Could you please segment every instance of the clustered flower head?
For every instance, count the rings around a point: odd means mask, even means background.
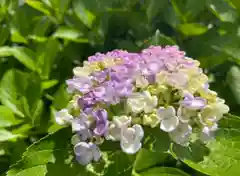
[[[217,123],[225,113],[229,112],[229,107],[224,104],[224,100],[217,97],[217,93],[209,89],[208,78],[199,67],[199,62],[190,58],[186,57],[184,52],[180,51],[177,46],[168,46],[164,47],[156,46],[152,46],[143,50],[139,53],[131,53],[121,50],[116,50],[103,54],[99,53],[90,57],[83,63],[83,67],[77,67],[73,69],[74,77],[66,82],[68,86],[68,92],[72,94],[72,99],[67,107],[56,113],[56,122],[62,125],[70,124],[74,133],[72,140],[76,157],[79,163],[85,165],[93,161],[97,161],[102,157],[98,146],[102,144],[105,140],[119,141],[122,151],[130,154],[134,154],[142,147],[142,143],[144,136],[144,131],[143,127],[147,126],[161,130],[169,134],[172,141],[183,146],[187,146],[193,133],[196,134],[201,141],[205,142],[213,138],[218,126]]]

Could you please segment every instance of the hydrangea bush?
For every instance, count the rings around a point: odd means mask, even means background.
[[[118,141],[122,151],[128,154],[134,154],[141,149],[144,138],[144,127],[158,128],[167,133],[172,141],[183,146],[188,146],[191,141],[193,136],[205,143],[214,138],[214,133],[218,128],[218,121],[222,118],[223,114],[228,113],[229,109],[224,100],[218,97],[216,92],[209,89],[208,78],[199,66],[199,62],[188,57],[186,57],[184,52],[179,50],[177,46],[168,46],[164,47],[156,46],[152,46],[143,50],[139,53],[131,53],[121,50],[115,50],[104,54],[98,53],[90,57],[84,62],[82,67],[77,67],[73,69],[74,77],[66,81],[68,87],[67,90],[73,97],[66,108],[55,113],[56,122],[61,125],[71,125],[73,133],[72,140],[77,161],[83,165],[89,164],[90,162],[97,161],[101,158],[101,153],[99,147],[105,140]]]

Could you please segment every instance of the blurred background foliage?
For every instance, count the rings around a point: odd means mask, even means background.
[[[61,109],[66,105],[68,98],[65,88],[65,80],[71,77],[73,67],[80,65],[89,56],[97,52],[105,52],[115,49],[124,49],[135,52],[151,45],[178,45],[187,55],[200,61],[201,65],[211,81],[211,86],[220,96],[226,100],[233,114],[240,115],[240,71],[239,67],[240,61],[240,0],[235,0],[0,0],[0,131],[0,173],[4,173],[10,166],[20,159],[21,154],[28,146],[47,134],[56,131],[61,128],[54,123],[53,111]]]

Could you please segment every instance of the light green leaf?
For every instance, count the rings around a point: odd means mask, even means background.
[[[11,132],[4,129],[0,129],[0,142],[2,142],[16,139],[16,138],[20,137],[20,135],[12,134]]]
[[[206,26],[196,23],[185,23],[187,24],[182,24],[178,26],[179,30],[185,35],[187,36],[191,36],[200,35],[206,32],[207,32],[208,28]]]
[[[42,89],[45,90],[53,87],[57,84],[58,84],[59,81],[57,80],[46,80],[48,81],[43,81],[42,84]]]
[[[232,66],[227,75],[227,82],[238,104],[240,104],[240,69],[236,66]]]
[[[84,37],[83,36],[85,35],[77,30],[64,26],[61,27],[59,27],[55,33],[54,32],[53,37],[58,38],[69,40],[81,43],[85,43],[88,42],[88,39]]]
[[[36,57],[35,53],[28,48],[24,47],[13,47],[12,49],[12,53],[15,58],[20,62],[25,65],[29,69],[34,71],[35,69],[35,61],[33,61],[37,58]]]
[[[26,84],[26,76],[22,72],[15,70],[10,70],[6,72],[3,77],[0,84],[0,99],[2,103],[3,104],[9,108],[16,114],[21,117],[23,117],[25,116],[22,110],[20,110],[19,102],[18,101],[18,97],[23,94],[24,94],[24,88]]]
[[[240,156],[240,133],[239,129],[240,123],[240,118],[235,116],[226,116],[221,122],[220,129],[217,136],[216,141],[212,141],[207,144],[210,154],[205,153],[205,155],[202,151],[207,149],[203,149],[203,147],[187,148],[182,148],[176,145],[173,147],[173,151],[176,155],[179,158],[185,163],[196,170],[205,174],[215,176],[223,176],[240,175],[240,169],[239,171],[240,164],[239,160]]]
[[[18,172],[19,171],[12,170],[7,173],[7,176],[34,176],[32,175],[41,176],[45,176],[47,172],[47,168],[46,165],[38,165],[40,166],[36,166],[26,169],[23,170]]]
[[[82,23],[86,25],[87,27],[92,28],[93,23],[96,17],[95,14],[94,14],[85,7],[83,2],[78,0],[74,0],[73,3],[73,8],[74,12],[78,18],[82,21]]]
[[[3,46],[1,47],[0,48],[0,57],[3,57],[12,56],[12,48],[7,46]]]
[[[51,15],[51,13],[49,7],[45,5],[45,4],[40,1],[32,0],[25,0],[26,3],[33,8],[34,8],[43,13],[49,16]]]
[[[35,57],[36,57],[34,52],[29,49],[25,47],[14,47],[2,46],[4,47],[0,47],[0,57],[14,56],[16,59],[24,65],[31,70],[35,71],[35,63],[34,61]]]
[[[164,163],[164,162],[168,155],[167,153],[156,152],[152,152],[143,148],[138,152],[134,165],[134,170],[137,172],[141,172],[141,171],[146,169],[157,165],[160,164]]]
[[[188,174],[184,172],[179,169],[167,167],[157,167],[149,169],[148,170],[138,175],[143,176],[189,176]]]
[[[37,69],[43,79],[48,79],[51,72],[51,70],[57,55],[60,50],[60,44],[57,40],[53,39],[49,39],[49,40],[43,43],[42,43],[38,46],[37,53]]]
[[[21,120],[20,120],[16,118],[15,117],[12,111],[8,107],[4,106],[0,106],[0,128],[4,127],[8,127],[19,124],[20,122],[21,124]]]

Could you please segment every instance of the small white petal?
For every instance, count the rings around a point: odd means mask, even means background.
[[[161,129],[166,132],[170,132],[176,129],[179,124],[179,120],[177,116],[172,116],[174,117],[164,119],[161,121],[160,128]]]
[[[215,131],[219,128],[217,128],[217,124],[215,124],[211,127],[205,127],[203,128],[201,133],[200,134],[200,140],[203,142],[207,142],[214,139],[215,136],[214,135]]]
[[[84,142],[80,142],[74,146],[74,153],[78,156],[84,155],[87,151],[88,153],[88,151],[90,147],[88,143]]]
[[[129,144],[126,142],[121,142],[121,145],[122,151],[128,154],[134,154],[140,150],[142,146],[141,142],[137,142],[133,144]]]
[[[73,121],[73,116],[69,114],[67,109],[63,109],[57,112],[55,112],[55,119],[57,124],[61,125],[65,125],[71,123],[72,119]]]
[[[73,70],[74,75],[78,77],[87,77],[91,72],[90,68],[86,67],[75,67]]]
[[[137,152],[141,147],[142,146],[141,141],[144,135],[144,133],[142,127],[139,125],[135,125],[131,128],[123,128],[121,134],[122,134],[121,139],[121,147],[123,151],[124,152],[129,154],[133,154]]]
[[[121,139],[121,129],[123,128],[127,128],[131,123],[131,117],[129,116],[114,116],[112,121],[109,126],[108,133],[106,136],[106,139],[116,141]]]
[[[76,156],[76,158],[79,164],[83,165],[87,165],[88,164],[92,161],[92,157],[91,152],[87,152],[86,155],[82,156]]]
[[[175,109],[171,106],[166,107],[168,108],[160,107],[157,112],[157,116],[158,116],[160,120],[167,118],[169,118],[174,117],[176,113]]]
[[[182,145],[182,146],[186,146],[188,143],[190,139],[190,135],[192,134],[192,128],[189,124],[183,123],[181,123],[176,130],[173,131],[169,133],[170,138],[176,143]]]

